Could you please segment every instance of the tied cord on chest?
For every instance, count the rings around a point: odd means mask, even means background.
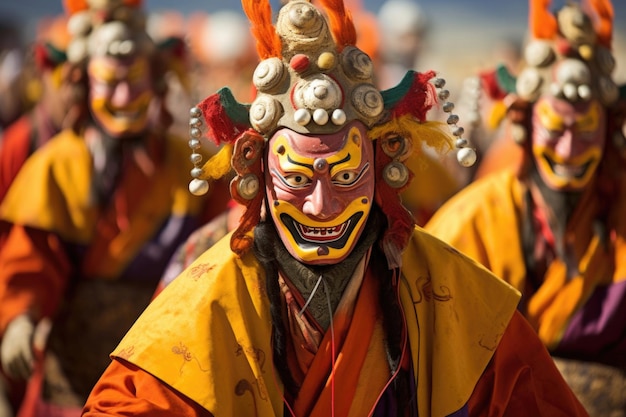
[[[336,325],[331,326],[333,306],[338,305],[343,291],[350,280],[357,265],[367,250],[373,247],[384,225],[384,216],[377,210],[373,210],[369,217],[364,232],[356,246],[347,258],[338,264],[316,266],[303,264],[290,255],[279,237],[274,223],[266,220],[259,223],[254,231],[254,253],[265,270],[267,278],[267,291],[270,302],[270,310],[272,317],[272,348],[275,368],[286,393],[285,406],[288,414],[295,417],[288,398],[296,398],[300,387],[294,379],[286,360],[288,331],[283,314],[283,294],[280,283],[279,270],[294,286],[294,290],[303,295],[302,305],[306,306],[295,311],[296,316],[306,313],[311,314],[322,329],[330,330],[332,348],[336,350]],[[320,293],[319,287],[324,283],[324,294]],[[331,352],[334,360],[335,352]]]
[[[336,357],[335,340],[335,336],[333,324],[333,311],[328,288],[326,282],[323,277],[323,275],[319,275],[319,277],[307,300],[298,314],[299,318],[303,315],[314,296],[318,290],[321,284],[323,284],[323,290],[326,297],[329,317],[330,317],[329,326],[328,330],[330,331],[331,341],[331,359],[332,363],[330,381],[331,379],[331,417],[335,417],[335,365]],[[291,410],[293,416],[293,411]]]

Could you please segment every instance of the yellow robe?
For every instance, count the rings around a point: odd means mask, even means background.
[[[563,261],[558,258],[551,262],[539,287],[534,293],[526,293],[524,309],[527,318],[547,347],[552,350],[558,348],[559,343],[576,343],[576,335],[584,334],[580,322],[581,314],[596,290],[622,294],[626,277],[626,215],[626,195],[623,183],[607,216],[610,244],[605,248],[592,226],[594,218],[597,214],[597,198],[590,192],[582,196],[579,205],[567,226],[566,234],[573,243],[571,249],[577,262],[575,266],[578,274],[568,278],[567,269]],[[526,277],[525,257],[521,244],[521,231],[525,208],[523,202],[525,187],[511,171],[504,171],[486,177],[470,185],[447,202],[425,226],[426,230],[483,265],[520,291],[525,291]],[[612,317],[612,325],[604,329],[615,335],[605,342],[608,347],[619,344],[623,334],[623,320],[618,317]],[[613,301],[607,300],[603,307],[607,311],[619,302],[616,294]],[[597,312],[593,312],[586,319],[587,323],[594,318]],[[613,316],[622,316],[617,309]],[[606,337],[603,329],[601,336]]]
[[[150,305],[112,354],[140,367],[218,416],[250,416],[253,409],[258,416],[283,416],[282,386],[273,369],[270,340],[271,323],[263,269],[251,252],[239,259],[230,251],[228,235],[206,252],[169,285]],[[476,384],[490,360],[518,303],[519,293],[480,266],[417,227],[404,254],[400,294],[409,332],[411,355],[418,387],[419,415],[446,416],[462,408],[468,401]]]

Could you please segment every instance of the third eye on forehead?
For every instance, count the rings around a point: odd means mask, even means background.
[[[313,166],[315,171],[319,173],[323,173],[327,171],[328,167],[328,162],[323,158],[318,158],[314,160]]]

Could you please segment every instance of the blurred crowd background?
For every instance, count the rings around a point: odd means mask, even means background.
[[[360,46],[386,66],[379,71],[381,89],[395,85],[408,68],[422,71],[433,69],[446,79],[454,100],[462,107],[472,94],[468,81],[479,72],[504,63],[514,72],[525,40],[528,23],[528,1],[522,0],[345,0],[346,5],[353,11],[358,28]],[[143,0],[150,15],[149,30],[154,37],[183,36],[189,46],[190,70],[189,85],[173,89],[170,98],[176,105],[171,107],[184,130],[189,107],[222,86],[229,86],[241,102],[250,99],[250,76],[256,61],[256,53],[238,0]],[[1,2],[0,7],[0,113],[4,127],[36,99],[38,92],[37,81],[29,79],[30,69],[29,45],[38,37],[49,36],[50,27],[59,26],[58,17],[63,15],[62,0],[25,0],[16,2]],[[618,83],[626,81],[626,1],[616,1],[613,48],[617,61],[615,78]],[[555,0],[552,5],[555,10],[566,0]],[[274,11],[280,6],[280,0],[273,0]]]

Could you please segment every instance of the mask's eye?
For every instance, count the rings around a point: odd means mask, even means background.
[[[550,141],[553,141],[563,136],[564,132],[562,129],[555,128],[553,129],[548,128],[544,126],[540,126],[540,130],[542,133],[541,135]]]
[[[579,134],[585,139],[590,137],[597,133],[600,128],[600,122],[603,115],[600,108],[598,103],[594,101],[591,105],[588,112],[578,117],[575,124],[575,131]]]
[[[303,188],[309,185],[311,181],[308,177],[302,174],[298,173],[288,174],[282,177],[285,184],[292,188]]]
[[[596,138],[597,136],[597,132],[591,132],[583,131],[581,132],[577,132],[576,138],[574,139],[578,139],[587,142],[593,142]]]
[[[332,180],[333,184],[340,186],[350,186],[356,182],[360,176],[360,172],[350,171],[343,171],[338,173],[334,176]]]
[[[547,134],[550,140],[555,140],[563,136],[564,135],[564,131],[562,130],[547,130]]]

